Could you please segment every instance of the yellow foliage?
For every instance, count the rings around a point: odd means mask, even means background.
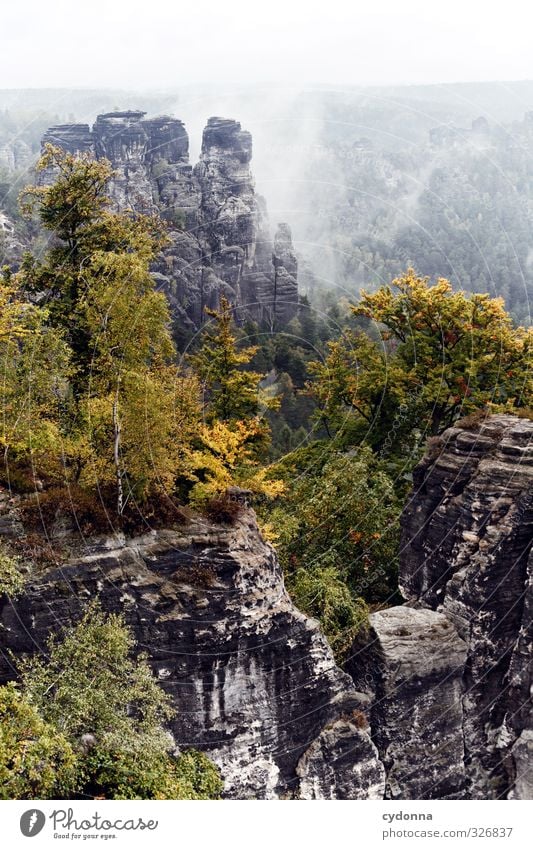
[[[198,383],[194,377],[178,373],[174,366],[160,365],[158,369],[128,371],[121,375],[114,392],[90,397],[86,402],[87,427],[82,433],[82,437],[75,447],[85,458],[80,483],[90,487],[113,484],[116,478],[116,467],[113,454],[114,404],[120,424],[120,459],[126,492],[132,492],[137,499],[158,491],[171,492],[178,475],[188,474],[190,463],[189,452],[199,412],[198,403]]]
[[[60,407],[64,405],[68,388],[69,352],[60,333],[46,326],[46,310],[40,309],[25,301],[11,280],[0,280],[0,405],[1,409],[0,442],[4,455],[31,456],[41,473],[49,470],[52,457],[60,455]]]
[[[270,543],[274,545],[278,542],[280,538],[280,534],[276,530],[273,524],[269,522],[264,522],[258,521],[258,525],[262,536],[265,541]]]

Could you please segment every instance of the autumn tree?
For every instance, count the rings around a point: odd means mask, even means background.
[[[355,444],[366,439],[374,445],[380,445],[385,439],[395,413],[408,395],[411,384],[408,375],[391,361],[385,350],[364,332],[345,330],[339,339],[328,343],[328,352],[323,362],[311,363],[309,369],[314,379],[309,385],[318,404],[317,415],[325,426],[330,437],[343,433],[347,444]],[[405,423],[409,429],[413,423],[409,421]]]
[[[190,357],[190,362],[202,385],[204,422],[199,430],[196,448],[191,455],[194,485],[191,492],[192,501],[199,505],[214,497],[223,494],[230,485],[235,484],[271,496],[277,495],[281,490],[279,482],[267,480],[267,470],[260,467],[260,457],[269,444],[270,430],[267,420],[260,415],[261,410],[277,406],[277,401],[259,388],[262,375],[246,368],[257,351],[256,346],[240,347],[233,318],[233,309],[226,297],[221,296],[219,310],[205,309],[212,321],[205,329],[199,350]]]
[[[48,324],[61,333],[71,351],[71,404],[69,421],[65,425],[63,453],[67,473],[84,486],[114,489],[118,515],[122,514],[130,497],[143,501],[156,491],[169,489],[183,467],[188,436],[199,413],[196,382],[189,374],[178,374],[167,301],[164,294],[156,291],[149,267],[164,243],[163,225],[156,218],[112,211],[107,192],[112,173],[108,161],[96,161],[87,155],[75,156],[48,145],[37,167],[47,176],[39,185],[26,188],[23,194],[23,207],[27,215],[37,213],[42,225],[53,234],[51,245],[41,261],[27,255],[17,281],[28,293],[39,293],[40,303],[45,304]]]
[[[10,484],[10,465],[22,461],[28,465],[34,464],[42,472],[57,471],[57,458],[60,453],[61,437],[61,419],[68,391],[68,381],[70,373],[70,351],[60,331],[47,325],[47,310],[30,304],[17,284],[15,277],[6,272],[0,278],[0,442],[6,480]]]
[[[351,428],[380,451],[390,440],[399,442],[416,427],[432,434],[440,433],[460,416],[487,405],[495,409],[512,410],[532,404],[532,331],[514,325],[501,300],[484,295],[454,291],[448,280],[440,279],[433,285],[410,269],[403,276],[372,294],[363,291],[360,303],[353,308],[354,315],[367,318],[379,335],[377,341],[364,331],[347,331],[340,340],[329,344],[329,352],[323,363],[314,363],[315,382],[313,388],[320,405],[322,416],[336,428]]]

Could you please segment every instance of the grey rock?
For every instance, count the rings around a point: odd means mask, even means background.
[[[533,530],[533,421],[499,414],[489,418],[477,429],[450,428],[444,435],[439,451],[428,454],[415,471],[413,494],[404,512],[400,585],[406,599],[443,613],[467,643],[468,651],[463,677],[463,695],[465,760],[470,795],[474,798],[499,798],[523,792],[524,736],[533,727],[531,700],[531,653],[533,642],[532,554]]]
[[[533,799],[533,772],[532,768],[533,758],[533,729],[523,730],[511,749],[513,768],[513,785],[509,795],[510,799],[530,800]]]
[[[66,124],[62,125],[57,125],[49,128],[43,137],[42,142],[42,146],[49,144],[61,148],[67,152],[74,154],[83,154],[88,153],[94,155],[95,151],[94,137],[88,124]]]
[[[177,709],[170,729],[177,748],[197,747],[207,752],[221,768],[227,798],[378,798],[384,793],[383,769],[368,731],[349,721],[362,704],[348,675],[337,667],[329,647],[317,624],[295,609],[284,588],[280,567],[273,549],[262,540],[252,511],[245,509],[234,527],[211,525],[197,518],[178,530],[157,531],[129,541],[119,535],[72,544],[71,554],[60,568],[50,568],[28,582],[25,594],[15,602],[0,600],[0,680],[8,680],[13,674],[8,652],[20,655],[44,646],[49,635],[78,620],[88,600],[99,595],[105,610],[122,612],[132,628],[140,650],[147,651],[155,673]]]
[[[252,136],[236,121],[216,117],[210,118],[204,131],[200,160],[193,169],[189,161],[189,144],[186,130],[181,120],[165,117],[147,119],[143,111],[127,111],[99,115],[92,129],[87,124],[69,124],[50,128],[42,139],[73,153],[87,153],[111,161],[115,174],[110,186],[110,194],[117,209],[150,214],[157,212],[169,225],[169,244],[154,266],[157,283],[167,294],[173,315],[182,335],[188,336],[204,322],[205,307],[216,308],[223,293],[235,307],[237,319],[253,318],[273,326],[285,324],[295,315],[298,303],[297,262],[288,225],[281,224],[272,244],[265,200],[256,194],[250,167],[252,152]],[[50,180],[53,175],[43,175],[44,180]]]
[[[13,222],[7,215],[0,210],[0,266],[6,264],[15,269],[19,266],[25,247],[23,243],[20,239]]]
[[[299,798],[309,800],[342,799],[383,799],[385,770],[376,756],[377,752],[367,733],[348,719],[342,718],[325,727],[303,755],[295,769],[300,779]]]
[[[10,171],[25,169],[30,165],[34,157],[30,145],[22,139],[18,138],[12,138],[0,144],[0,166]]]

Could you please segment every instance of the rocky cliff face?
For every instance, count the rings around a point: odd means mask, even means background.
[[[14,223],[7,215],[0,211],[0,265],[18,266],[21,260],[24,250],[24,246],[19,237]]]
[[[373,736],[386,770],[386,799],[464,798],[466,791],[462,721],[462,676],[467,652],[465,643],[444,615],[429,610],[395,607],[372,614],[370,632],[355,643],[348,666],[357,689],[366,692],[371,700],[370,720]]]
[[[370,715],[374,738],[387,771],[387,795],[392,798],[532,798],[533,731],[531,693],[531,660],[533,641],[532,543],[533,539],[533,422],[509,416],[493,416],[474,429],[450,428],[415,470],[413,493],[404,511],[400,587],[409,604],[372,614],[370,638],[357,643],[348,666],[357,688],[366,692],[372,701]]]
[[[493,416],[474,429],[451,428],[430,451],[415,471],[413,492],[404,512],[400,582],[407,604],[371,613],[369,631],[357,638],[344,672],[337,667],[317,624],[295,609],[285,591],[278,561],[272,548],[261,539],[252,511],[245,510],[235,527],[213,525],[194,517],[178,530],[155,531],[137,539],[114,537],[79,542],[60,520],[49,531],[51,540],[65,551],[60,565],[34,574],[18,603],[0,599],[0,680],[14,675],[8,655],[39,650],[59,625],[77,621],[87,600],[99,595],[106,610],[122,611],[178,710],[172,728],[178,747],[196,746],[208,752],[222,769],[228,798],[366,799],[533,798],[531,762],[533,745],[531,695],[533,524],[532,450],[533,422],[509,416]],[[21,536],[23,528],[9,499],[0,497],[0,536]]]
[[[60,568],[50,568],[30,581],[25,595],[15,605],[3,598],[0,608],[1,679],[13,676],[7,654],[37,651],[60,625],[77,621],[87,601],[99,595],[105,610],[122,611],[134,632],[140,648],[148,652],[161,685],[171,694],[177,713],[172,729],[178,747],[196,747],[206,751],[220,765],[228,798],[382,798],[385,774],[361,712],[361,699],[348,676],[336,666],[330,650],[316,623],[295,609],[285,591],[278,561],[272,548],[261,540],[252,511],[246,511],[235,527],[215,526],[194,519],[180,530],[155,532],[130,541],[115,537],[74,546]],[[9,513],[0,523],[0,534],[15,535],[22,531],[16,517]]]
[[[10,171],[22,170],[30,166],[33,158],[32,150],[30,145],[22,139],[14,138],[14,139],[0,143],[0,167],[4,168]]]
[[[416,471],[414,493],[403,517],[403,562],[400,577],[403,596],[443,613],[467,643],[468,653],[463,675],[465,762],[473,797],[485,798],[518,793],[522,782],[520,753],[531,730],[531,653],[533,641],[532,593],[533,487],[533,422],[508,416],[494,416],[476,430],[449,429],[435,459],[426,459]]]
[[[265,202],[255,191],[251,172],[252,138],[237,122],[217,117],[210,118],[204,131],[200,160],[193,168],[189,162],[189,143],[186,129],[180,120],[165,117],[146,119],[143,112],[129,111],[100,115],[93,126],[75,124],[52,127],[42,139],[71,152],[88,152],[99,158],[108,158],[116,171],[111,187],[111,195],[117,208],[149,213],[158,212],[169,224],[171,241],[154,270],[158,283],[166,292],[182,330],[192,330],[202,324],[205,306],[216,307],[221,291],[236,305],[241,318],[249,316],[273,326],[285,323],[295,314],[298,300],[297,262],[288,225],[281,224],[272,243]]]

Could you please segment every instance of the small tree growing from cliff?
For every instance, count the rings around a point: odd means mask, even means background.
[[[533,335],[532,330],[514,326],[501,299],[493,299],[485,294],[470,294],[453,290],[448,280],[440,279],[433,285],[410,269],[403,276],[372,294],[363,292],[360,303],[353,308],[354,315],[368,318],[381,338],[377,341],[365,332],[347,332],[340,341],[331,343],[324,363],[314,363],[315,382],[312,386],[324,416],[334,427],[349,430],[355,423],[357,436],[366,438],[380,451],[388,442],[396,443],[415,428],[426,429],[431,435],[439,434],[459,417],[485,405],[492,405],[495,410],[513,410],[530,405],[533,392]]]

